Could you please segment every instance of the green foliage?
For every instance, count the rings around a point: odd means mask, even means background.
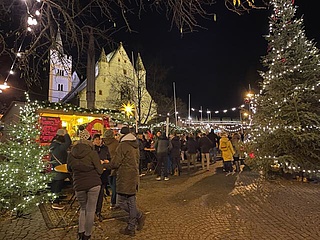
[[[267,67],[267,71],[260,73],[263,78],[262,90],[256,100],[257,110],[253,120],[253,126],[249,148],[255,154],[255,158],[251,162],[266,173],[275,160],[284,166],[289,165],[299,167],[306,170],[320,169],[320,106],[319,101],[320,97],[319,84],[320,70],[319,51],[315,46],[313,42],[306,39],[302,19],[294,19],[295,9],[291,0],[271,0],[274,7],[274,12],[270,18],[270,30],[269,34],[266,38],[268,42],[268,53],[263,59],[263,63]]]
[[[6,131],[8,136],[7,141],[0,144],[0,155],[4,157],[0,164],[0,210],[6,210],[13,211],[17,216],[21,216],[33,210],[39,204],[51,198],[52,194],[48,191],[47,186],[51,179],[51,175],[44,172],[45,164],[42,160],[43,156],[48,152],[47,148],[40,146],[37,140],[40,133],[38,123],[38,117],[36,113],[38,106],[37,104],[28,102],[20,111],[20,122],[15,125],[9,126]]]

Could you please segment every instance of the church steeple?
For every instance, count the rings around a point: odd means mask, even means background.
[[[140,53],[138,53],[137,59],[135,65],[136,71],[146,71],[144,65],[142,61],[142,59],[140,55]]]
[[[55,42],[56,46],[56,50],[61,54],[65,53],[64,52],[63,49],[63,45],[61,36],[59,27],[58,26]]]
[[[107,59],[104,48],[102,48],[101,55],[100,56],[100,60],[99,58],[100,62],[107,62]]]

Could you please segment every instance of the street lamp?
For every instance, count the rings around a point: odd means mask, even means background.
[[[7,84],[6,80],[3,84],[0,84],[0,93],[2,93],[2,90],[5,90],[11,87],[8,85]]]

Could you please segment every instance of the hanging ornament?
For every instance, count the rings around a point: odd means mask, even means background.
[[[254,152],[250,152],[249,155],[250,158],[253,159],[255,158]]]
[[[284,59],[283,57],[280,61],[283,63],[287,62],[286,61],[285,57]]]

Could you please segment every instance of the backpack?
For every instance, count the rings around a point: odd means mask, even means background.
[[[227,141],[223,141],[220,143],[220,147],[221,151],[227,151],[228,149],[228,143],[227,145],[228,142]]]

